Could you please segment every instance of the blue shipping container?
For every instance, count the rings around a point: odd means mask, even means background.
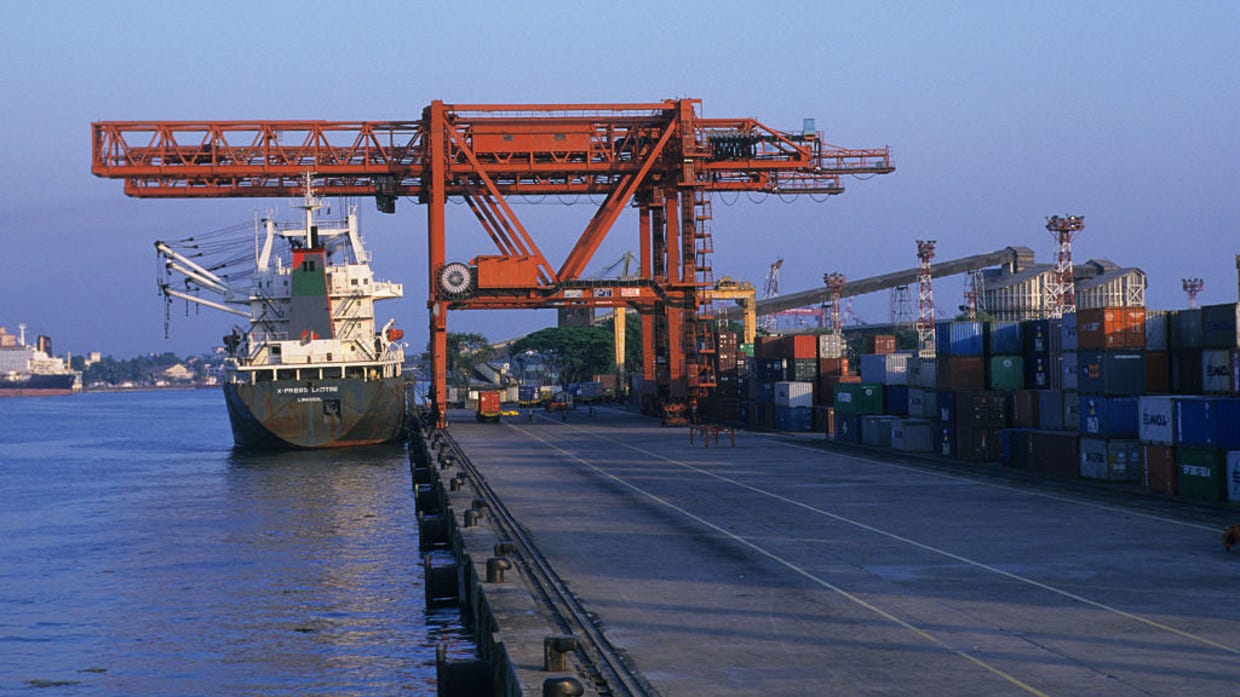
[[[1060,342],[1062,351],[1076,351],[1078,348],[1077,317],[1074,312],[1063,315],[1060,325]]]
[[[836,431],[835,436],[836,440],[853,443],[861,443],[861,419],[860,415],[844,414],[836,411]]]
[[[1062,352],[1061,319],[1039,319],[1037,320],[1026,320],[1023,324],[1022,330],[1024,345],[1025,355],[1053,353]]]
[[[938,421],[954,425],[956,418],[956,392],[936,392],[937,414]]]
[[[795,407],[774,405],[774,424],[776,429],[781,431],[804,432],[813,431],[812,407]]]
[[[1176,444],[1195,447],[1207,447],[1223,451],[1240,450],[1240,399],[1232,398],[1218,398],[1216,399],[1177,399],[1173,401],[1174,417],[1173,421],[1176,435]]]
[[[940,455],[953,458],[957,455],[956,438],[956,430],[953,423],[946,423],[941,421],[936,423],[936,431],[937,435],[935,452]]]
[[[1139,351],[1080,351],[1077,355],[1079,374],[1079,390],[1084,393],[1112,395],[1139,395],[1145,391],[1145,364],[1144,353]]]
[[[1040,390],[1038,394],[1039,406],[1039,427],[1044,430],[1064,430],[1064,425],[1063,413],[1064,409],[1064,401],[1063,392],[1059,390]]]
[[[1061,354],[1041,353],[1026,353],[1024,358],[1025,384],[1025,389],[1058,389],[1062,386],[1061,374]]]
[[[1022,332],[1022,324],[1017,321],[992,321],[985,324],[986,345],[990,355],[1010,355],[1021,354],[1023,349]]]
[[[909,414],[909,388],[905,385],[886,385],[884,388],[884,395],[885,413],[893,415],[899,415],[903,416]]]
[[[1081,394],[1079,405],[1080,432],[1083,434],[1111,438],[1137,437],[1139,428],[1138,397],[1111,397],[1099,395],[1089,395]]]
[[[945,356],[983,356],[984,340],[983,325],[979,322],[941,322],[936,325],[936,353]]]

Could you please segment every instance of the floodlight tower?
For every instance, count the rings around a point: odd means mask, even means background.
[[[771,264],[764,280],[762,300],[773,299],[779,295],[779,284],[780,270],[784,261],[781,257]],[[763,328],[769,332],[774,332],[777,327],[777,318],[775,314],[770,314],[763,317],[762,322]]]
[[[832,332],[839,333],[842,329],[842,308],[841,301],[843,291],[846,285],[846,277],[839,272],[824,274],[823,278],[829,294],[829,298],[827,302],[828,310],[828,322]]]
[[[917,329],[918,335],[918,357],[934,358],[936,349],[935,324],[935,314],[931,282],[932,278],[931,264],[935,251],[935,240],[917,240],[918,257],[920,262],[918,274],[918,284],[919,288]]]
[[[914,321],[910,288],[906,285],[901,285],[891,288],[889,302],[890,324],[897,326],[913,325]]]
[[[1057,266],[1051,282],[1047,284],[1047,297],[1050,317],[1060,318],[1065,314],[1076,312],[1073,273],[1071,258],[1071,243],[1084,227],[1083,216],[1068,215],[1063,217],[1053,216],[1047,218],[1046,229],[1056,237],[1057,245]]]
[[[1182,287],[1188,296],[1188,309],[1197,309],[1197,297],[1203,287],[1204,283],[1203,279],[1199,278],[1184,278],[1182,281]]]

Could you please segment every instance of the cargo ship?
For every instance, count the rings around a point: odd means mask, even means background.
[[[19,325],[19,335],[9,334],[4,327],[0,327],[0,397],[17,397],[69,395],[81,389],[81,373],[70,369],[67,361],[52,356],[51,338],[39,335],[35,346],[27,346],[25,340],[25,325]]]
[[[391,320],[376,331],[374,301],[403,297],[402,284],[376,280],[358,229],[356,207],[348,206],[344,219],[329,220],[319,215],[324,206],[307,179],[300,221],[279,224],[269,217],[254,224],[254,259],[248,274],[223,272],[224,266],[208,263],[193,251],[221,247],[195,238],[155,244],[163,263],[161,288],[166,298],[185,300],[248,318],[248,326],[224,337],[225,365],[223,389],[235,445],[250,448],[324,448],[356,446],[398,441],[403,435],[405,404],[402,333]],[[220,303],[201,297],[204,290],[221,295]],[[237,280],[249,276],[249,287],[241,287]]]

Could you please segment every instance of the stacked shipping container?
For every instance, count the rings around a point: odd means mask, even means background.
[[[870,337],[865,344],[866,352],[851,366],[838,335],[801,335],[761,338],[749,363],[741,352],[734,367],[726,356],[734,344],[720,340],[720,388],[737,401],[740,419],[756,426],[796,431],[816,430],[840,440],[915,452],[930,452],[964,461],[995,462],[1056,476],[1137,482],[1149,490],[1198,498],[1240,500],[1240,368],[1240,304],[1229,304],[1175,312],[1154,312],[1135,307],[1084,309],[1063,318],[1010,322],[941,322],[936,328],[936,358],[926,360],[896,350],[894,337]]]

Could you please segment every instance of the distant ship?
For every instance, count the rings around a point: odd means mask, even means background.
[[[28,346],[25,342],[25,325],[19,325],[19,335],[11,335],[4,327],[0,327],[0,397],[15,397],[69,395],[81,389],[81,373],[70,369],[67,362],[52,356],[51,338],[39,335],[36,346]]]
[[[227,356],[223,387],[234,440],[238,446],[261,448],[329,448],[393,442],[402,438],[405,412],[402,331],[394,328],[393,319],[376,332],[374,301],[403,297],[403,285],[375,280],[357,227],[356,208],[350,205],[343,220],[324,220],[317,214],[325,206],[315,195],[307,178],[302,221],[281,225],[267,218],[254,228],[254,259],[248,289],[234,288],[238,277],[219,273],[224,264],[210,265],[195,259],[196,251],[212,246],[194,239],[155,243],[168,279],[177,277],[187,290],[174,288],[170,279],[160,283],[165,297],[183,299],[249,318],[249,326],[223,338]],[[201,290],[221,295],[222,303],[201,298]],[[243,312],[229,305],[247,306]]]

